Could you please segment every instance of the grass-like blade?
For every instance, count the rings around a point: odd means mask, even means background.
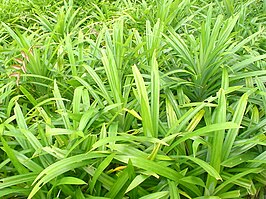
[[[137,88],[137,91],[140,99],[141,107],[141,114],[143,126],[144,135],[149,137],[153,137],[155,136],[155,132],[153,130],[151,113],[148,96],[145,84],[140,72],[136,66],[134,66],[136,65],[132,66],[132,69],[134,76]]]

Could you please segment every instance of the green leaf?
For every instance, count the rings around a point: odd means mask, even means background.
[[[184,136],[180,138],[176,141],[170,145],[166,152],[168,153],[169,151],[173,150],[176,146],[185,141],[193,137],[198,136],[202,136],[207,135],[211,132],[216,131],[227,129],[238,129],[239,127],[240,126],[236,124],[231,122],[224,122],[226,123],[215,124],[209,125],[205,127],[203,127],[192,132],[187,133],[183,135]],[[167,136],[164,140],[168,140]],[[175,136],[179,135],[181,134],[176,134]],[[173,137],[173,136],[172,136],[171,136],[168,138]]]
[[[70,129],[72,129],[69,117],[68,116],[67,111],[66,109],[60,93],[58,86],[56,82],[56,80],[54,80],[54,89],[53,93],[55,98],[57,98],[56,102],[58,110],[62,111],[62,117],[65,127],[65,128]]]
[[[232,147],[238,133],[239,129],[240,128],[231,128],[233,129],[229,129],[225,138],[224,144],[223,145],[223,149],[222,160],[226,160],[231,152]],[[245,112],[248,99],[248,95],[249,96],[246,92],[245,94],[243,94],[239,101],[233,116],[232,122],[233,122],[239,125],[241,124],[244,113]]]
[[[218,180],[222,180],[222,179],[218,172],[211,166],[206,162],[198,158],[187,156],[178,156],[179,158],[183,158],[188,159],[192,161],[197,164],[203,169],[210,175],[214,177],[214,178]]]
[[[82,185],[87,184],[87,183],[80,179],[75,177],[64,177],[60,179],[59,179],[56,184],[57,186],[62,185],[69,185],[67,184],[76,185]]]
[[[87,153],[89,154],[84,154],[78,155],[63,159],[55,163],[54,163],[43,170],[36,178],[33,183],[35,185],[32,190],[28,198],[31,199],[41,188],[43,186],[50,181],[60,175],[70,170],[74,169],[78,167],[82,167],[88,164],[87,160],[95,158],[98,158],[105,157],[105,155],[94,153]]]
[[[139,157],[127,156],[118,155],[114,158],[125,163],[128,162],[129,158],[131,160],[133,165],[136,167],[143,169],[147,171],[150,171],[174,181],[179,182],[182,177],[183,179],[183,176],[178,172],[172,169],[161,164],[156,163],[156,162]]]
[[[214,136],[212,139],[212,144],[210,153],[209,153],[211,157],[210,164],[217,172],[219,175],[220,171],[221,161],[223,146],[225,131],[226,130],[219,130],[221,131],[216,131],[214,132]],[[223,89],[219,89],[221,90],[218,93],[218,107],[216,108],[216,112],[214,116],[214,122],[220,124],[218,123],[222,123],[226,122],[226,109],[227,111],[226,104],[226,100],[225,93]],[[212,194],[217,182],[216,179],[212,178],[213,177],[208,176],[207,181],[207,186],[211,194]]]
[[[101,93],[106,100],[107,100],[109,104],[113,104],[113,102],[110,95],[109,94],[105,85],[104,84],[104,83],[99,76],[91,67],[87,65],[83,65],[86,70],[91,77],[95,82],[99,88],[101,92]]]
[[[216,196],[203,196],[199,197],[194,198],[196,199],[222,199],[220,197]]]
[[[240,62],[233,65],[232,68],[234,71],[235,72],[239,71],[248,65],[252,63],[266,58],[266,54],[262,55],[256,56],[253,56],[250,58]],[[233,77],[236,75],[230,75]],[[256,71],[255,71],[256,73],[258,72]]]
[[[222,166],[232,168],[249,160],[252,160],[255,156],[255,154],[253,153],[245,153],[240,155],[234,156],[233,156],[229,158],[221,163]]]
[[[75,59],[74,54],[72,42],[69,34],[67,34],[67,36],[65,38],[65,45],[66,51],[68,55],[70,64],[71,70],[73,76],[77,76],[77,71]]]
[[[16,118],[17,124],[18,122],[18,127],[21,129],[28,129],[28,128],[25,121],[23,114],[18,103],[16,103],[15,106],[14,110]]]
[[[151,113],[150,109],[148,96],[144,81],[137,67],[135,65],[131,67],[133,68],[132,69],[134,76],[137,88],[138,95],[140,96],[141,110],[141,114],[143,127],[144,135],[149,137],[153,137],[155,136],[155,132],[153,132],[152,122]]]
[[[12,163],[16,169],[20,174],[24,174],[28,173],[28,171],[18,160],[12,149],[11,149],[3,137],[1,137],[1,141],[3,145],[4,150],[7,155],[10,159]]]
[[[132,190],[137,187],[149,177],[148,175],[144,175],[140,174],[141,175],[138,175],[135,177],[127,188],[126,192],[124,193],[127,193],[131,191]]]
[[[173,181],[168,180],[169,190],[170,199],[180,199],[180,197],[178,189],[176,183]]]
[[[81,110],[80,109],[81,105],[81,101],[82,93],[84,87],[83,86],[79,86],[81,87],[78,87],[75,89],[72,103],[73,105],[73,114],[79,114]],[[77,129],[78,123],[77,121],[73,121],[74,130],[75,129]]]
[[[101,174],[111,162],[113,159],[115,155],[115,153],[112,153],[103,160],[96,170],[90,183],[89,186],[90,193],[92,194],[94,187],[98,179]]]
[[[147,195],[140,198],[138,199],[159,199],[167,196],[169,193],[168,191],[160,191],[162,192],[158,192]]]
[[[26,182],[34,182],[32,181],[36,178],[37,174],[38,173],[24,173],[26,174],[22,174],[9,177],[5,178],[2,178],[0,181],[1,182],[0,185],[0,189],[2,189],[13,186],[14,185],[19,185]]]
[[[228,199],[226,198],[230,199],[235,198],[239,198],[240,196],[240,190],[233,190],[235,191],[224,192],[226,193],[219,194],[219,197],[222,199]]]
[[[102,49],[102,61],[105,69],[109,84],[111,88],[112,93],[115,100],[115,103],[120,103],[122,102],[121,89],[121,75],[118,75],[122,73],[118,70],[113,53],[109,46],[107,46],[107,51],[103,51]]]
[[[183,177],[181,180],[181,181],[186,182],[192,184],[198,185],[204,187],[205,187],[205,185],[202,179],[194,176],[185,176],[187,177]]]
[[[233,183],[237,180],[244,176],[245,176],[251,173],[257,173],[262,171],[262,169],[258,168],[253,168],[237,174],[233,176],[219,185],[215,190],[214,194],[218,194],[219,193],[224,189],[225,189],[228,184]]]
[[[24,188],[6,188],[2,190],[0,190],[0,197],[8,196],[9,199],[11,197],[9,196],[16,195],[21,195],[25,197],[27,197],[30,192],[30,189]]]
[[[21,84],[19,88],[21,91],[33,105],[36,106],[38,103],[37,102],[30,92],[25,88],[24,88]]]
[[[151,138],[143,136],[139,136],[125,135],[118,135],[120,136],[110,137],[106,137],[97,141],[94,145],[93,143],[93,149],[95,149],[99,147],[107,144],[108,143],[114,142],[117,141],[121,141],[132,142],[136,140],[136,141],[143,142],[159,143],[163,145],[168,145],[167,143],[163,141],[156,138]]]
[[[160,95],[160,80],[158,68],[158,64],[156,60],[156,52],[155,50],[152,57],[151,66],[151,117],[154,135],[152,136],[157,137],[158,137],[158,125],[159,121]]]

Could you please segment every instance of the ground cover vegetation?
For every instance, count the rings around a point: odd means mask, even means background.
[[[75,1],[33,0],[1,0],[0,8],[0,198],[32,198],[41,199],[64,198],[88,199],[113,198],[151,199],[168,198],[174,199],[185,198],[210,199],[256,198],[264,199],[266,194],[266,115],[266,34],[265,30],[266,14],[266,0],[143,0],[91,1],[79,0]]]

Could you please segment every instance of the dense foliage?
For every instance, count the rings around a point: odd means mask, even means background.
[[[79,0],[75,1],[33,0],[1,0],[0,9],[0,198],[32,198],[41,199],[64,198],[88,199],[109,198],[151,199],[168,198],[174,199],[185,198],[212,199],[255,198],[264,199],[266,195],[266,86],[266,34],[265,30],[266,16],[266,0],[141,0],[93,1]]]

